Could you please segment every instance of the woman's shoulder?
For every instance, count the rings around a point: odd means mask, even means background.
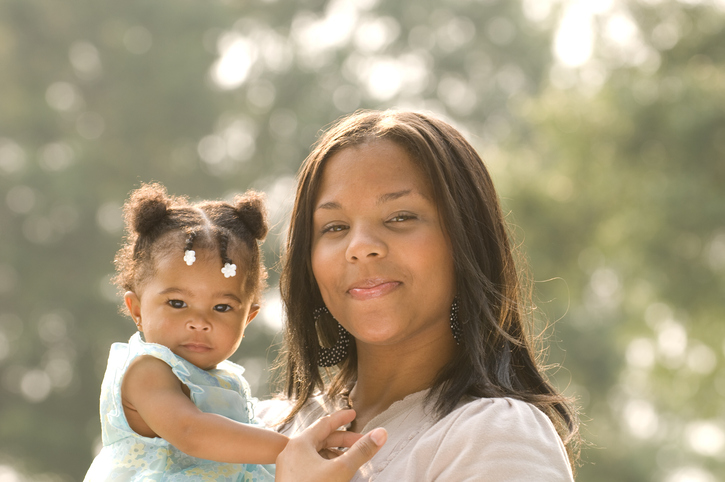
[[[551,430],[555,431],[554,426],[548,416],[533,404],[509,397],[502,397],[498,398],[476,398],[465,401],[440,421],[452,424],[463,424],[467,425],[478,424],[484,424],[488,430],[511,430],[520,427],[530,432],[533,426],[540,427],[547,433]]]
[[[436,423],[431,429],[430,436],[436,437],[444,433],[446,440],[458,438],[465,440],[469,439],[472,434],[481,434],[484,440],[497,440],[503,443],[520,444],[536,446],[549,446],[554,451],[559,452],[564,449],[563,443],[552,422],[547,415],[534,405],[520,400],[506,397],[499,398],[481,398],[473,399],[463,403]]]
[[[532,404],[512,398],[479,398],[465,402],[439,421],[421,438],[419,446],[421,453],[438,460],[443,468],[451,457],[460,460],[467,460],[474,466],[484,467],[491,473],[517,474],[507,480],[531,480],[527,477],[534,476],[534,480],[571,480],[571,471],[565,447],[554,426],[546,414]],[[547,477],[537,479],[534,475],[541,476],[546,473]]]

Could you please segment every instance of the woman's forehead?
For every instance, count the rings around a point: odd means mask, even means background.
[[[413,159],[405,148],[397,143],[386,139],[381,139],[347,147],[336,152],[327,159],[323,168],[316,195],[315,205],[326,200],[322,198],[332,197],[355,189],[362,196],[393,196],[404,191],[413,191],[429,199],[433,198],[432,186],[420,164]]]

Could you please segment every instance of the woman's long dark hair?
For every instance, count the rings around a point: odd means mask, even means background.
[[[321,371],[318,364],[320,342],[327,345],[335,342],[336,324],[329,316],[315,322],[313,311],[324,304],[311,267],[313,211],[326,161],[342,149],[381,139],[392,141],[403,147],[429,179],[444,227],[451,241],[455,267],[460,320],[463,334],[460,346],[454,357],[438,374],[431,391],[438,417],[449,413],[466,397],[510,397],[532,403],[549,416],[567,446],[572,462],[578,457],[578,421],[573,405],[549,383],[537,361],[537,354],[526,326],[531,319],[531,296],[523,286],[514,259],[506,223],[491,178],[480,156],[458,131],[443,121],[419,113],[392,111],[362,111],[343,119],[331,127],[319,140],[301,168],[281,278],[281,293],[287,316],[284,348],[280,360],[286,374],[285,395],[295,402],[289,421],[315,393],[326,390],[330,397],[340,393],[357,378],[357,358],[353,343],[348,357],[333,371]]]

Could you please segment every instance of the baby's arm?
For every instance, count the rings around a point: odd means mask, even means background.
[[[202,412],[182,390],[183,385],[165,362],[150,356],[141,356],[133,361],[127,371],[122,384],[122,398],[126,413],[136,411],[139,417],[128,416],[130,427],[142,435],[161,437],[186,454],[200,458],[229,463],[272,464],[287,444],[288,438],[275,432],[237,422],[220,415]],[[139,421],[132,424],[134,417]]]

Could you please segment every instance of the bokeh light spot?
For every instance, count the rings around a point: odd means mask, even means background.
[[[658,351],[666,365],[670,368],[676,368],[680,366],[683,361],[688,341],[686,330],[680,323],[674,320],[669,319],[663,321],[657,325],[657,341]]]
[[[725,448],[725,433],[720,423],[711,421],[695,421],[688,424],[685,430],[685,437],[690,447],[696,452],[702,455],[709,456],[717,456],[721,454]]]
[[[17,143],[10,139],[6,138],[0,138],[0,170],[1,170],[8,174],[15,173],[23,169],[25,165],[26,157],[25,151]]]
[[[700,467],[692,466],[678,468],[672,472],[665,482],[717,482],[717,479],[708,471]]]
[[[512,22],[506,18],[502,17],[496,17],[489,21],[486,27],[486,32],[488,37],[494,44],[501,45],[506,45],[512,42],[516,34],[516,28]]]
[[[203,137],[198,143],[197,150],[200,157],[206,164],[212,165],[221,163],[226,155],[226,147],[224,141],[221,136],[214,134]]]
[[[6,202],[9,209],[18,214],[27,214],[32,210],[36,202],[36,192],[31,188],[24,185],[16,185],[9,190],[6,196]]]
[[[273,84],[268,81],[257,81],[249,85],[247,92],[247,100],[253,105],[258,108],[267,109],[274,103],[276,96],[276,90]]]
[[[256,140],[255,142],[256,127],[252,121],[247,119],[237,119],[232,122],[222,131],[221,136],[224,143],[225,152],[228,157],[236,161],[247,161],[252,157],[256,149]]]
[[[144,54],[150,50],[153,44],[153,38],[149,30],[141,26],[137,25],[129,28],[124,34],[123,39],[123,43],[127,50],[131,53],[138,55]]]
[[[123,218],[122,207],[117,201],[109,201],[102,204],[98,209],[96,213],[96,222],[102,229],[110,234],[117,234],[122,230],[124,221]]]
[[[655,346],[653,341],[648,338],[638,338],[631,341],[627,347],[626,354],[626,359],[629,365],[634,367],[647,369],[653,367],[655,360]]]
[[[334,90],[332,99],[336,108],[342,112],[351,112],[358,108],[361,102],[361,93],[357,87],[350,85],[341,85]]]
[[[35,244],[45,244],[56,240],[57,238],[53,225],[49,218],[44,216],[30,216],[23,222],[22,231],[26,239]]]
[[[626,405],[624,411],[624,419],[627,427],[632,435],[641,439],[649,439],[654,436],[658,428],[659,422],[659,418],[653,406],[650,402],[643,400],[630,400]]]
[[[713,238],[706,251],[706,259],[710,267],[715,271],[720,271],[725,269],[725,232],[718,232]]]
[[[52,344],[64,340],[66,337],[68,329],[68,324],[63,315],[57,312],[50,312],[43,315],[40,319],[38,325],[38,330],[40,337],[44,342]]]
[[[717,356],[714,350],[702,343],[697,343],[689,349],[687,356],[687,366],[692,372],[704,375],[712,373],[717,366]]]
[[[76,111],[82,106],[83,102],[80,94],[75,86],[67,82],[56,82],[49,86],[46,92],[46,100],[49,106],[59,111]]]
[[[243,84],[247,78],[252,65],[256,59],[257,53],[256,46],[245,37],[233,32],[222,35],[219,41],[220,58],[213,65],[211,71],[211,78],[215,85],[222,89],[227,90],[235,89]]]
[[[264,302],[261,314],[262,316],[262,320],[267,328],[274,333],[278,333],[282,331],[284,327],[284,316],[283,307],[279,291],[275,289],[270,289],[265,293]]]
[[[69,51],[69,57],[72,65],[75,70],[78,77],[84,80],[92,80],[98,78],[102,72],[100,57],[98,50],[94,45],[89,42],[83,41],[73,43]]]
[[[573,2],[567,6],[556,33],[554,44],[554,52],[556,56],[563,64],[571,67],[583,65],[591,57],[593,48],[593,28],[592,13],[579,2]]]
[[[20,384],[20,390],[25,399],[33,403],[41,402],[47,398],[51,392],[52,386],[50,378],[44,370],[34,369],[28,371],[21,377]]]
[[[369,53],[381,51],[396,39],[400,32],[400,26],[396,20],[390,17],[380,17],[363,22],[357,28],[354,35],[354,42],[358,50]]]
[[[74,162],[74,153],[73,148],[66,143],[62,142],[56,142],[45,145],[40,151],[40,165],[45,171],[56,172],[61,171],[69,167]]]

